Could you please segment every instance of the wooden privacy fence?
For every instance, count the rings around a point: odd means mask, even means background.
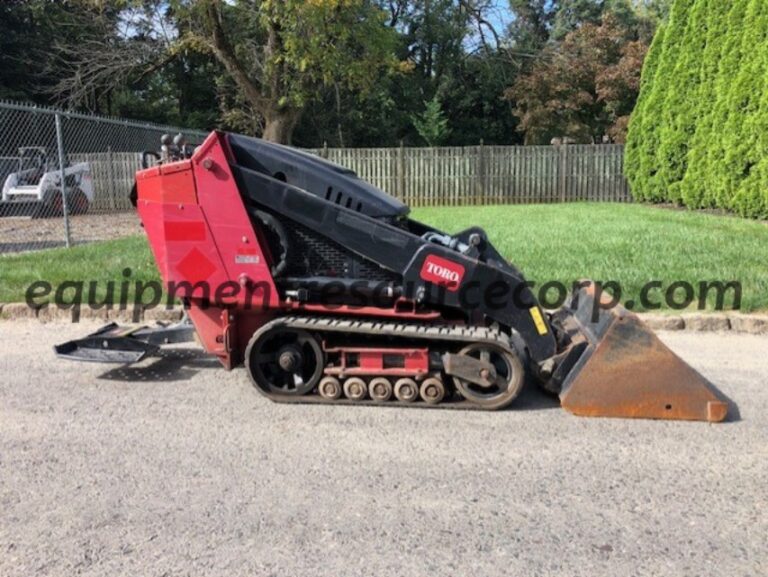
[[[100,213],[119,212],[133,209],[129,196],[134,183],[135,172],[141,168],[141,154],[134,152],[113,152],[109,150],[107,152],[70,154],[69,159],[70,163],[89,162],[94,190],[94,199],[89,212]]]
[[[342,149],[322,148],[308,151],[354,171],[363,179],[413,206],[439,206],[544,203],[582,201],[604,201],[627,202],[632,200],[623,173],[623,145],[515,146],[479,146],[471,147]],[[134,173],[140,166],[140,154],[133,152],[107,152],[71,154],[71,162],[89,161],[95,190],[93,212],[112,212],[132,209],[128,196],[133,185]]]
[[[309,151],[356,172],[359,176],[413,206],[424,206],[543,203],[581,201],[605,201],[628,202],[632,199],[623,172],[623,145],[516,146],[479,146],[468,147],[344,149],[313,149]]]

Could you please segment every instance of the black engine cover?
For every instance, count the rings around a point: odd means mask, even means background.
[[[410,213],[408,206],[361,179],[352,171],[296,149],[241,135],[228,134],[228,140],[238,165],[280,180],[323,199],[346,208],[377,219],[395,220]]]

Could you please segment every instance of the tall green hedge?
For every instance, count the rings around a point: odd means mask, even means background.
[[[753,217],[768,218],[768,13],[765,0],[675,0],[668,23],[657,32],[644,66],[639,99],[630,123],[626,151],[626,171],[633,194],[638,201],[673,202],[694,208],[720,207]]]

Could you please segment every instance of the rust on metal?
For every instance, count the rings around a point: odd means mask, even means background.
[[[584,416],[682,420],[721,421],[727,417],[728,405],[706,379],[665,346],[655,334],[641,322],[637,316],[619,307],[609,312],[614,319],[599,340],[590,345],[591,356],[587,353],[586,362],[575,368],[573,378],[563,389],[560,395],[562,406],[574,414]]]

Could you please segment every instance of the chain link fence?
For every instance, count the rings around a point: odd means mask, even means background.
[[[162,135],[183,133],[189,145],[201,144],[207,133],[178,128],[75,113],[0,101],[0,183],[2,190],[0,201],[0,254],[4,254],[74,245],[94,240],[103,240],[141,231],[129,198],[136,170],[141,166],[141,151],[159,149]]]
[[[141,167],[141,151],[158,151],[162,136],[183,133],[191,147],[202,143],[207,133],[165,126],[80,114],[0,101],[0,255],[76,244],[141,233],[137,217],[129,199],[136,171]],[[356,171],[359,176],[414,206],[436,206],[584,201],[630,202],[631,197],[623,171],[623,147],[619,145],[592,146],[479,146],[462,147],[347,149],[316,149],[308,151]]]

